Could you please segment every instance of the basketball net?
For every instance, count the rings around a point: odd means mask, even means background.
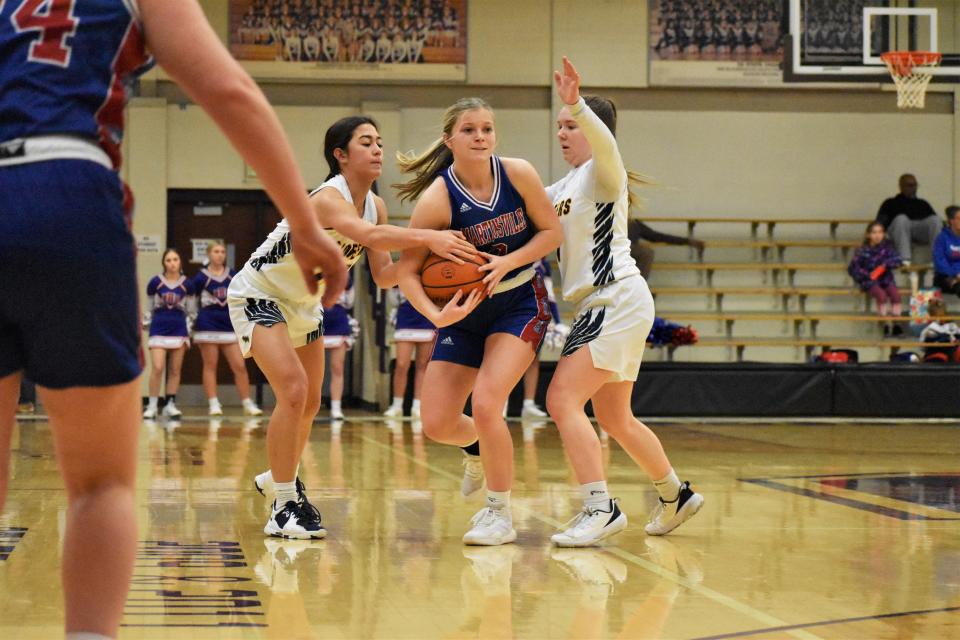
[[[880,57],[886,65],[897,88],[898,98],[897,104],[899,109],[907,109],[911,108],[922,109],[925,105],[925,95],[932,76],[929,70],[939,65],[942,58],[941,53],[916,51],[885,52]]]

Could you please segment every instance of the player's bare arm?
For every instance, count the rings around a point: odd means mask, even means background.
[[[334,303],[346,284],[346,269],[339,247],[317,225],[304,194],[306,190],[292,151],[278,119],[257,85],[224,48],[197,3],[162,0],[141,0],[139,4],[149,49],[161,66],[211,117],[257,174],[265,189],[290,225],[294,253],[309,291],[315,292],[318,287],[313,270],[322,269],[326,283],[324,302]]]
[[[450,301],[440,310],[427,295],[422,286],[419,275],[420,268],[429,253],[425,247],[412,247],[402,252],[398,266],[398,283],[402,292],[414,307],[437,327],[447,326],[458,322],[469,314],[483,299],[483,289],[475,289],[465,298],[459,290]],[[437,180],[424,191],[415,208],[410,221],[410,229],[440,230],[449,229],[451,218],[450,208],[445,186],[442,180]]]
[[[343,235],[369,248],[382,251],[401,250],[413,247],[424,247],[443,257],[459,263],[476,255],[476,249],[458,231],[406,228],[387,224],[372,224],[361,219],[353,205],[345,200],[341,194],[334,189],[327,188],[320,191],[310,198],[319,221],[326,228],[334,229]]]
[[[524,246],[504,256],[484,255],[491,261],[479,267],[480,271],[488,272],[484,280],[487,286],[486,290],[489,296],[503,277],[512,270],[535,261],[557,249],[563,241],[562,228],[537,172],[530,163],[522,159],[508,158],[500,158],[511,182],[523,198],[526,208],[527,216],[538,232]]]

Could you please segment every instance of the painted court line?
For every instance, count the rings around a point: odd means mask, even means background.
[[[946,613],[960,610],[960,606],[942,608],[908,611],[838,619],[761,629],[717,635],[697,637],[693,640],[721,640],[782,631],[787,631],[796,629],[866,621],[935,613]]]
[[[697,584],[678,574],[665,569],[658,565],[617,547],[605,547],[603,550],[660,577],[673,582],[723,606],[768,625],[785,630],[789,635],[806,640],[821,640],[819,636],[795,627],[804,625],[790,625],[784,621],[707,587]],[[410,461],[427,469],[437,475],[459,482],[462,477],[411,456],[404,447],[402,454]],[[560,528],[563,523],[536,512],[526,511],[530,516],[555,528]],[[371,444],[383,449],[395,452],[395,448],[363,434],[362,439]]]

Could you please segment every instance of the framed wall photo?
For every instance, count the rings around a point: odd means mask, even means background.
[[[666,86],[782,86],[781,64],[783,59],[784,35],[788,32],[783,0],[650,0],[649,37],[650,84]]]
[[[336,80],[466,81],[467,0],[229,0],[229,39],[231,52],[255,78]]]

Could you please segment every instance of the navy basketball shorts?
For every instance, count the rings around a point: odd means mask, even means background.
[[[0,297],[0,378],[22,370],[27,378],[44,387],[59,389],[81,386],[109,386],[130,382],[141,373],[140,319],[134,243],[124,210],[122,185],[115,171],[86,160],[56,160],[0,167]]]
[[[547,293],[541,275],[535,274],[532,279],[510,290],[496,294],[480,303],[474,311],[458,323],[439,329],[431,360],[452,362],[473,368],[480,368],[483,358],[486,338],[495,333],[507,333],[518,337],[530,344],[535,353],[539,353],[547,328],[552,318],[549,308]]]

